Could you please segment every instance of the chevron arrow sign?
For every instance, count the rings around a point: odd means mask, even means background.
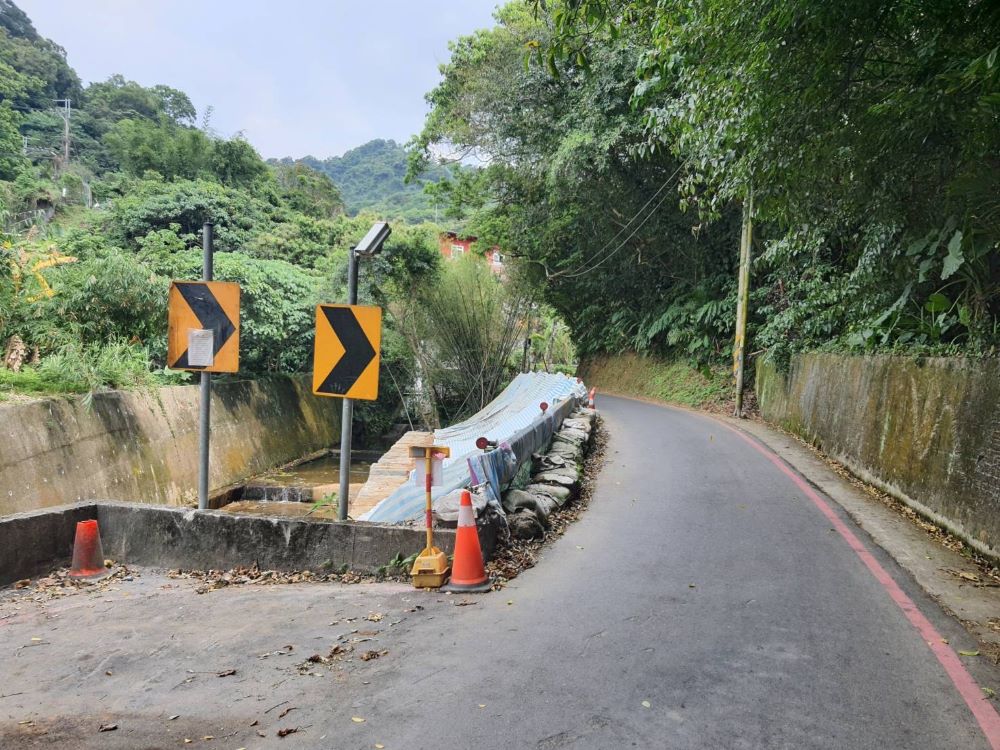
[[[240,287],[236,283],[214,282],[173,281],[170,286],[168,305],[168,342],[167,365],[172,369],[212,372],[237,372],[239,367]]]
[[[315,395],[365,400],[376,400],[378,395],[382,308],[369,306],[333,305],[318,305],[316,309],[316,332],[314,350],[313,391]]]

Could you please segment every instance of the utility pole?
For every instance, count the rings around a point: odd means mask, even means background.
[[[745,358],[745,347],[751,253],[753,197],[751,190],[743,208],[742,226],[740,248],[740,261],[738,281],[738,296],[736,330],[733,353],[734,361],[734,374],[736,383],[735,406],[734,417],[743,418],[743,397]]]
[[[62,149],[62,166],[64,170],[69,166],[70,160],[70,122],[72,110],[71,99],[56,99],[55,102],[63,105],[60,113],[64,120],[64,127]]]

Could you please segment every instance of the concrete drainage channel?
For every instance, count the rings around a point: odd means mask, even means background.
[[[199,511],[183,508],[111,501],[85,502],[0,518],[0,586],[47,572],[70,561],[77,522],[95,519],[99,525],[105,556],[119,564],[194,570],[226,569],[257,566],[260,570],[332,572],[347,569],[362,573],[374,573],[391,561],[418,551],[424,547],[424,530],[417,527],[311,517],[307,519],[243,514],[221,510]],[[565,421],[545,454],[534,456],[524,489],[512,489],[502,495],[506,516],[488,514],[477,522],[485,561],[491,560],[506,532],[519,539],[543,536],[550,514],[573,498],[581,483],[580,467],[590,444],[597,412],[582,409]],[[435,544],[449,555],[453,552],[456,530],[438,525],[434,532]],[[300,492],[301,506],[315,499]]]
[[[210,504],[213,509],[227,508],[231,511],[238,510],[241,506],[229,507],[235,504],[252,503],[316,503],[337,492],[339,488],[339,450],[328,450],[291,463],[222,490],[213,496]],[[383,455],[380,451],[356,451],[352,452],[351,480],[352,492],[367,479],[370,466]]]

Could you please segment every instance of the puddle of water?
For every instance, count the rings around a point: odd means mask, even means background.
[[[339,457],[329,455],[283,471],[276,471],[251,480],[248,484],[259,486],[294,487],[313,487],[323,485],[340,485]],[[352,486],[362,484],[367,480],[371,466],[371,462],[352,462],[350,470],[350,482]]]
[[[285,470],[274,471],[248,481],[242,490],[242,498],[224,506],[220,509],[232,513],[262,516],[299,517],[306,516],[313,519],[336,520],[338,511],[336,497],[339,487],[339,457],[329,455]],[[354,498],[367,480],[371,465],[369,461],[354,461],[350,469],[350,497]],[[317,502],[325,498],[328,502],[314,511]]]

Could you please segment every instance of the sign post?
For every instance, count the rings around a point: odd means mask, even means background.
[[[200,377],[199,431],[199,469],[198,496],[199,510],[206,510],[208,506],[209,482],[210,416],[211,396],[211,372],[202,370]],[[189,364],[204,367],[214,364],[214,332],[209,329],[191,329],[189,333]],[[203,281],[209,282],[213,281],[214,263],[213,223],[206,221],[203,226]],[[198,345],[198,360],[191,361],[195,353],[193,343]],[[199,333],[192,337],[195,330]]]
[[[440,588],[444,583],[449,571],[448,559],[444,552],[433,546],[433,523],[432,486],[439,483],[434,481],[434,463],[450,456],[450,449],[446,446],[411,446],[408,453],[412,458],[423,461],[426,504],[425,508],[426,538],[426,546],[417,557],[411,570],[413,585],[418,588]]]
[[[239,284],[213,281],[213,224],[206,222],[203,229],[203,281],[173,281],[170,286],[168,305],[168,342],[167,363],[169,368],[200,372],[199,439],[199,479],[198,483],[199,509],[208,509],[211,378],[212,372],[237,372],[239,367],[240,290]]]
[[[386,239],[391,235],[391,228],[387,222],[381,221],[373,224],[361,241],[349,250],[348,269],[348,307],[353,313],[331,313],[326,315],[330,331],[339,346],[339,350],[326,348],[321,353],[320,334],[321,328],[320,309],[331,310],[342,306],[322,305],[317,308],[317,331],[314,361],[314,394],[345,398],[342,410],[339,496],[338,501],[338,520],[347,520],[348,511],[353,407],[353,399],[377,399],[381,309],[357,307],[358,289],[358,267],[360,258],[371,258],[380,252]],[[359,310],[377,310],[377,321],[374,329],[365,327],[360,321]],[[320,368],[320,356],[335,358],[329,367]],[[371,361],[375,362],[374,369],[368,367]]]

